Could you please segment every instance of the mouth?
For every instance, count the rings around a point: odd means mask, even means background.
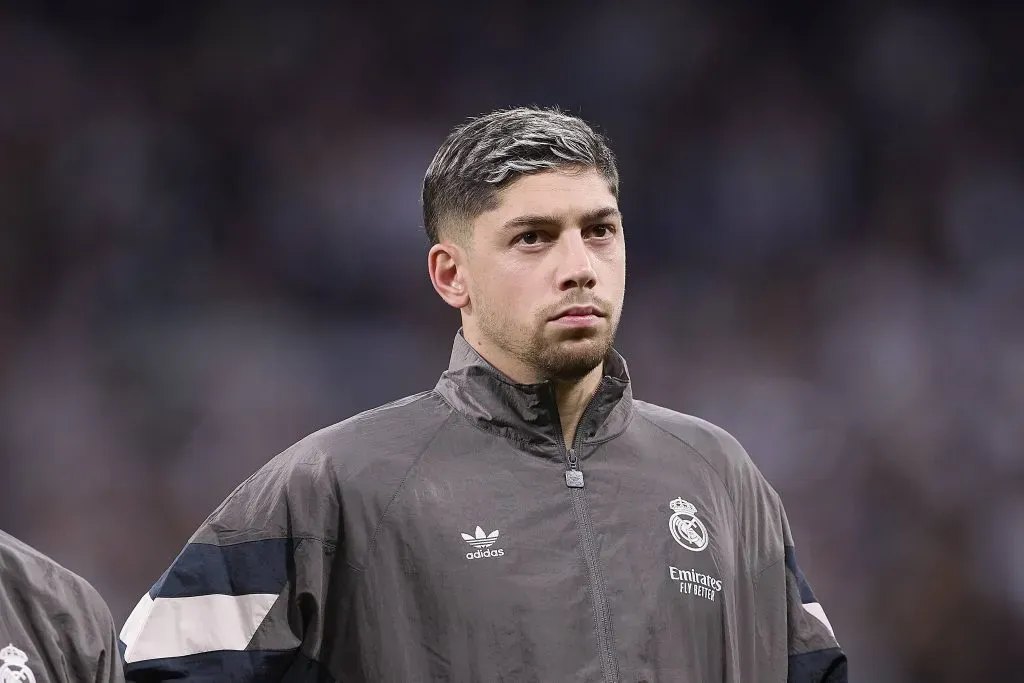
[[[604,316],[603,312],[595,306],[572,306],[558,312],[551,320],[556,321],[560,320],[587,319],[602,317]]]

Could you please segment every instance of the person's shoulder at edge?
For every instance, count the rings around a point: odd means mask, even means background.
[[[93,631],[93,636],[104,634],[111,628],[113,621],[107,604],[89,581],[42,552],[4,531],[0,531],[0,575],[4,593],[17,593],[19,602],[32,605],[48,618],[55,621],[70,619],[76,626],[76,631],[87,627]]]

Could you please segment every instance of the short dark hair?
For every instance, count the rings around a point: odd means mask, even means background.
[[[604,136],[596,132],[583,120],[555,109],[522,107],[497,111],[475,118],[453,130],[437,151],[426,172],[422,189],[424,227],[431,244],[440,243],[442,233],[455,221],[469,222],[481,213],[495,206],[498,192],[522,176],[556,168],[580,166],[596,168],[608,182],[611,192],[618,199],[619,179],[615,158]]]

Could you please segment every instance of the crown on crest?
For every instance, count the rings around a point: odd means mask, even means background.
[[[675,499],[670,502],[670,506],[676,513],[695,514],[696,510],[696,507],[690,503],[684,500],[680,497]]]
[[[1,650],[0,651],[0,660],[1,660],[7,663],[14,663],[22,666],[27,661],[28,657],[24,652],[10,644]]]

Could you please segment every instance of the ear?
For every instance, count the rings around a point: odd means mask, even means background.
[[[428,254],[428,269],[431,281],[435,290],[446,303],[454,308],[461,309],[468,305],[470,301],[469,294],[464,271],[465,255],[461,248],[454,244],[447,242],[432,246]]]

